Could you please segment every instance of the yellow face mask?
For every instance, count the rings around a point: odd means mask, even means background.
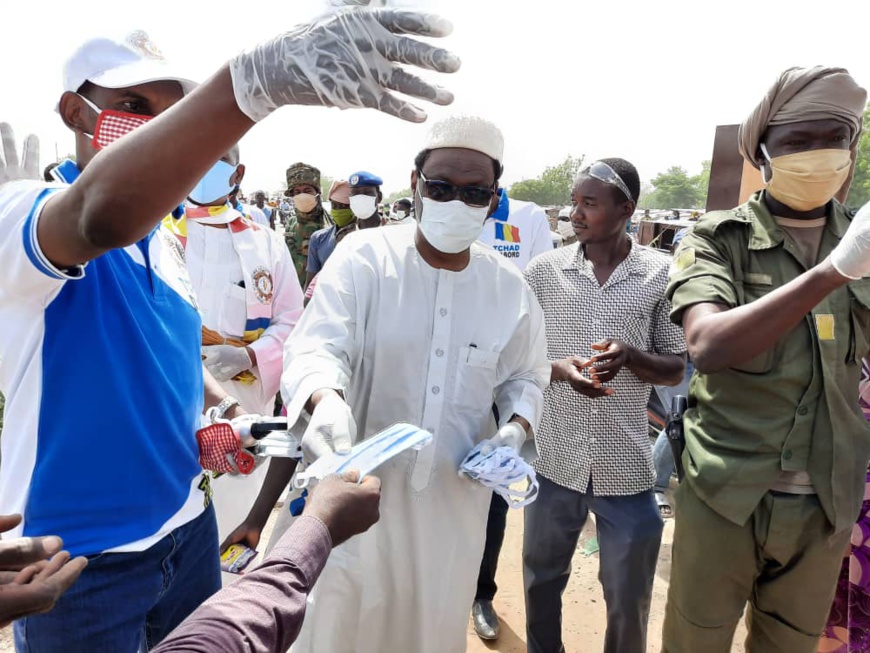
[[[772,197],[794,210],[804,212],[823,206],[832,199],[846,181],[851,167],[851,154],[850,150],[832,149],[813,150],[771,158],[765,145],[761,144],[761,150],[768,161],[772,170],[772,178],[765,189]]]

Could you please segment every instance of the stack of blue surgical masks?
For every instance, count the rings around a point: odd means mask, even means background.
[[[468,454],[460,467],[460,474],[463,474],[489,488],[504,498],[510,507],[516,509],[524,507],[536,499],[539,486],[534,469],[512,447],[501,447],[493,448],[488,442],[482,441]],[[527,480],[525,490],[512,487]]]
[[[398,423],[355,445],[348,453],[333,453],[318,459],[304,470],[296,473],[294,484],[299,489],[306,487],[311,479],[319,480],[331,474],[339,474],[352,470],[358,470],[361,479],[391,458],[411,448],[418,450],[432,442],[434,436],[428,431],[407,423]]]

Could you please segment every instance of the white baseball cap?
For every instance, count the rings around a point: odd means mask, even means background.
[[[77,92],[85,81],[106,88],[122,88],[157,81],[178,81],[186,94],[193,90],[198,84],[183,75],[166,61],[163,55],[144,31],[138,30],[130,33],[120,40],[105,37],[93,38],[81,45],[66,61],[63,71],[63,91]]]

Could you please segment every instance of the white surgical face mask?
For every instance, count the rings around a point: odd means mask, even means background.
[[[377,201],[376,197],[368,195],[354,195],[349,198],[350,207],[354,215],[359,219],[365,219],[369,218],[375,213],[377,206]]]
[[[354,446],[349,452],[344,454],[336,453],[319,458],[304,470],[297,473],[294,479],[294,485],[298,488],[306,487],[311,478],[319,480],[330,474],[342,474],[353,469],[358,470],[360,479],[369,474],[386,461],[410,448],[418,450],[432,442],[433,435],[429,432],[407,423],[398,423],[390,427]]]
[[[428,242],[436,249],[445,253],[455,254],[468,249],[479,237],[482,231],[484,222],[489,212],[489,206],[481,207],[472,207],[459,200],[453,200],[446,202],[438,202],[426,197],[421,197],[419,187],[417,192],[422,208],[419,219],[421,231]]]

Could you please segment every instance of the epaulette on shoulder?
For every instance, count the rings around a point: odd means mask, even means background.
[[[701,216],[697,225],[692,229],[698,233],[715,234],[722,226],[734,223],[749,224],[756,219],[746,203],[733,209],[712,211]]]

